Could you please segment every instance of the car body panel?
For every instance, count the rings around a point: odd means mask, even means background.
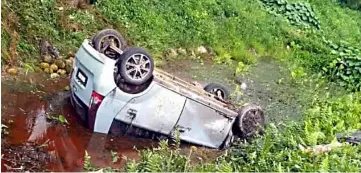
[[[113,76],[114,68],[116,61],[106,57],[105,55],[98,52],[90,46],[88,41],[86,39],[80,48],[75,55],[73,71],[73,75],[70,84],[70,86],[74,94],[87,106],[89,106],[92,91],[95,90],[101,95],[105,95],[107,94],[116,87],[115,81],[108,77]],[[80,80],[84,79],[85,81]]]
[[[193,85],[188,82],[181,80],[181,79],[159,69],[155,68],[153,73],[155,77],[154,76],[154,81],[158,84],[163,86],[168,89],[172,90],[186,97],[197,101],[201,103],[205,106],[215,109],[221,112],[223,112],[228,116],[234,117],[238,115],[236,111],[235,112],[236,108],[233,105],[224,101],[217,100],[214,95],[211,94],[207,92],[202,88],[197,87]]]
[[[133,125],[139,127],[166,135],[170,134],[175,125],[176,124],[183,109],[186,97],[180,95],[159,85],[155,84],[150,91],[143,95],[138,97],[135,97],[129,101],[121,111],[117,115],[116,119]]]
[[[120,114],[120,113],[126,104],[132,99],[136,97],[140,97],[148,92],[153,88],[154,84],[153,81],[148,88],[142,92],[135,94],[129,94],[125,92],[124,92],[117,87],[115,88],[109,93],[105,97],[97,113],[98,116],[96,118],[94,128],[94,132],[104,133],[108,133],[109,130],[111,126],[111,122],[115,119],[121,120],[125,122],[126,123],[130,123],[130,121],[124,121],[128,119],[125,118],[127,114],[122,114]],[[122,120],[122,115],[123,115],[124,118]]]
[[[180,138],[185,141],[210,147],[217,148],[219,147],[227,136],[231,128],[235,118],[227,118],[218,111],[209,108],[198,102],[191,99],[187,99],[184,109],[177,124],[177,127],[180,133]]]

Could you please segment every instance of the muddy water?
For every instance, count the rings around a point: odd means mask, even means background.
[[[116,137],[108,135],[92,133],[82,126],[80,121],[70,105],[68,99],[69,92],[64,90],[65,85],[67,87],[68,79],[51,80],[39,75],[29,75],[25,77],[13,78],[2,75],[1,94],[1,99],[2,123],[8,126],[9,135],[2,135],[2,160],[1,171],[83,171],[85,150],[91,157],[91,164],[97,167],[107,167],[120,168],[125,165],[125,161],[124,157],[137,160],[139,156],[134,148],[140,149],[157,145],[153,141],[128,137]],[[54,120],[48,121],[47,117],[52,116],[56,117],[63,114],[69,124],[64,124]],[[113,163],[112,160],[111,151],[116,152],[119,158],[117,162]]]

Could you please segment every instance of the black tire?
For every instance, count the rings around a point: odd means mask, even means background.
[[[227,88],[221,84],[217,83],[211,83],[207,85],[204,88],[204,90],[208,92],[217,96],[216,92],[219,92],[220,90],[221,98],[221,99],[226,100],[230,99],[229,98],[229,92]]]
[[[233,133],[239,137],[245,139],[249,139],[258,134],[262,134],[265,123],[265,119],[264,112],[260,106],[249,104],[250,105],[246,105],[239,109],[238,113],[238,117],[236,119],[234,124],[233,125]]]
[[[225,150],[231,146],[234,140],[234,136],[232,130],[231,130],[224,141],[223,142],[219,149],[221,150]]]
[[[125,82],[135,85],[140,85],[144,83],[149,79],[152,77],[154,68],[154,62],[150,53],[145,50],[146,49],[140,48],[128,48],[120,57],[121,61],[118,66],[118,73],[121,75]],[[139,64],[141,60],[145,60],[143,64]],[[141,78],[137,78],[137,74],[140,74]],[[144,76],[141,75],[142,72],[144,72]],[[129,70],[131,72],[128,74]],[[145,71],[148,70],[147,72]]]
[[[98,51],[113,59],[115,59],[119,57],[118,53],[112,49],[106,46],[108,48],[105,48],[104,43],[108,43],[106,44],[109,45],[109,43],[103,41],[107,41],[104,39],[108,39],[110,38],[113,40],[116,47],[124,51],[127,46],[127,44],[124,38],[117,30],[111,29],[105,29],[98,32],[94,37],[93,35],[92,41],[93,47]]]

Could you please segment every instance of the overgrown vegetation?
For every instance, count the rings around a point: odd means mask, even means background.
[[[99,1],[97,8],[112,21],[122,24],[127,28],[126,32],[140,45],[152,50],[154,54],[158,55],[173,47],[194,47],[200,45],[207,45],[213,48],[217,55],[214,59],[219,62],[229,62],[229,58],[241,61],[246,65],[256,62],[256,56],[250,50],[255,49],[257,55],[270,55],[280,58],[286,58],[301,64],[309,70],[316,72],[325,72],[321,69],[327,68],[325,75],[351,90],[360,90],[360,78],[361,74],[358,63],[352,63],[359,60],[360,52],[356,48],[361,47],[361,13],[343,8],[337,2],[316,0],[309,3],[305,2],[289,2],[285,0],[268,0],[256,1],[244,0],[240,1],[232,0],[221,1],[217,0],[197,1],[189,1],[185,2],[177,0],[161,1],[147,0],[145,1]],[[346,50],[338,50],[335,55],[335,46],[330,46],[330,42],[338,47],[346,47]],[[339,67],[337,64],[346,64],[347,68]],[[288,45],[292,50],[285,51]],[[276,16],[270,15],[266,12],[270,12]]]
[[[240,141],[215,161],[207,162],[200,164],[193,165],[188,163],[191,157],[193,148],[188,155],[179,155],[179,148],[172,150],[163,142],[159,148],[145,150],[141,151],[141,162],[129,162],[126,171],[132,172],[137,171],[184,171],[195,172],[202,171],[213,172],[217,171],[238,172],[286,172],[312,172],[323,171],[334,172],[338,171],[343,172],[357,172],[361,170],[361,145],[352,145],[335,138],[340,133],[350,133],[361,129],[361,93],[353,93],[342,96],[333,96],[321,89],[315,89],[313,101],[309,105],[313,105],[305,111],[301,121],[283,123],[285,122],[272,123],[268,126],[265,135],[257,138],[249,142]],[[317,145],[320,145],[318,149],[309,149]],[[329,146],[322,146],[326,144],[332,144]]]
[[[315,99],[313,103],[315,106],[308,110],[304,119],[304,123],[280,124],[271,124],[268,129],[265,136],[249,143],[242,143],[228,151],[228,153],[221,157],[214,163],[205,163],[198,165],[190,165],[188,162],[193,150],[191,150],[188,156],[179,154],[179,149],[170,150],[165,142],[161,143],[160,147],[152,150],[146,150],[141,152],[142,159],[139,163],[134,162],[130,162],[126,170],[130,172],[141,171],[187,171],[191,172],[196,171],[207,171],[212,172],[216,171],[229,172],[264,172],[269,171],[282,172],[286,171],[291,172],[299,172],[334,171],[357,172],[361,170],[361,145],[355,146],[345,143],[342,146],[333,148],[333,150],[324,152],[307,152],[302,148],[315,145],[335,142],[336,133],[360,129],[361,125],[360,115],[361,111],[360,105],[361,101],[359,94],[353,94],[340,98],[331,98]]]
[[[307,27],[312,26],[318,28],[316,29],[320,29],[320,26],[319,21],[310,5],[310,4],[303,2],[294,3],[290,3],[284,0],[262,0],[263,3],[269,13],[281,16],[285,16],[289,21],[292,24],[297,26],[302,25],[306,26]]]
[[[116,28],[127,36],[138,45],[148,48],[156,58],[162,58],[167,49],[176,47],[193,48],[200,45],[207,45],[216,52],[215,62],[223,63],[233,59],[240,61],[246,66],[257,62],[257,56],[263,55],[290,59],[315,72],[323,72],[331,79],[351,90],[360,90],[360,72],[358,63],[352,63],[360,59],[360,53],[356,48],[361,48],[361,13],[355,10],[345,8],[340,4],[358,4],[357,1],[342,2],[315,0],[308,3],[303,1],[271,0],[254,1],[250,0],[228,0],[224,1],[216,0],[197,1],[193,0],[184,2],[179,0],[159,1],[154,0],[136,1],[115,0],[105,1],[98,1],[95,9],[83,5],[81,9],[71,8],[66,4],[71,0],[61,1],[54,0],[18,2],[6,0],[2,2],[2,36],[2,63],[30,68],[39,57],[39,43],[41,39],[49,39],[63,54],[69,51],[75,51],[83,39],[106,27]],[[334,46],[330,47],[329,42],[340,47],[346,46],[346,51],[344,55],[334,53]],[[96,9],[106,16],[102,16]],[[269,11],[277,16],[270,15]],[[287,46],[292,49],[287,50]],[[338,64],[347,64],[342,66]]]
[[[229,63],[236,59],[238,67],[236,71],[238,75],[247,71],[249,65],[256,63],[259,56],[270,56],[290,62],[298,67],[290,74],[296,85],[305,85],[311,74],[318,74],[350,91],[347,95],[334,97],[333,93],[315,92],[312,96],[313,100],[300,122],[289,122],[269,125],[266,135],[251,142],[241,142],[215,161],[193,165],[189,159],[195,148],[186,155],[180,153],[179,148],[169,149],[167,142],[162,142],[159,148],[141,151],[142,160],[138,162],[129,162],[125,171],[259,171],[361,171],[361,148],[346,143],[330,151],[319,153],[306,152],[304,148],[320,144],[335,143],[335,135],[340,132],[348,132],[361,129],[361,87],[361,22],[360,1],[356,0],[333,1],[329,0],[312,0],[308,1],[298,0],[216,0],[190,1],[172,0],[163,1],[153,0],[99,0],[94,8],[85,7],[81,9],[70,8],[61,1],[50,0],[40,1],[31,0],[25,2],[6,0],[2,2],[2,46],[2,64],[19,65],[25,68],[39,59],[39,41],[44,38],[50,40],[63,54],[77,49],[83,39],[106,27],[116,28],[131,41],[150,50],[154,57],[161,59],[166,51],[171,48],[186,48],[191,49],[203,45],[211,48],[216,54],[213,58],[214,62]],[[86,154],[85,170],[94,170],[90,163],[90,157]],[[113,152],[114,161],[118,159]],[[106,18],[99,14],[98,9]]]
[[[28,63],[32,67],[40,58],[40,42],[42,39],[49,40],[63,55],[68,53],[70,51],[75,51],[85,38],[89,37],[105,27],[117,27],[105,20],[102,20],[102,16],[92,9],[85,7],[81,9],[72,8],[66,5],[66,1],[45,0],[45,1],[30,0],[25,2],[9,0],[3,0],[1,6],[2,25],[1,56],[2,64],[19,65],[25,68]]]
[[[360,10],[361,12],[361,1],[359,0],[340,0],[341,3],[346,6],[350,8],[356,10]]]

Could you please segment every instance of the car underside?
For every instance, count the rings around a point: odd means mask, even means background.
[[[118,31],[106,29],[99,32],[90,40],[85,40],[76,54],[70,84],[72,94],[71,101],[78,114],[92,131],[102,133],[115,133],[126,134],[131,127],[138,129],[146,136],[150,134],[158,134],[174,138],[177,133],[180,140],[213,148],[229,147],[234,137],[245,138],[251,137],[260,132],[264,124],[264,114],[260,106],[246,105],[240,108],[235,107],[228,99],[229,92],[220,84],[212,83],[203,88],[192,84],[155,67],[151,54],[142,48],[123,48],[126,44]]]

